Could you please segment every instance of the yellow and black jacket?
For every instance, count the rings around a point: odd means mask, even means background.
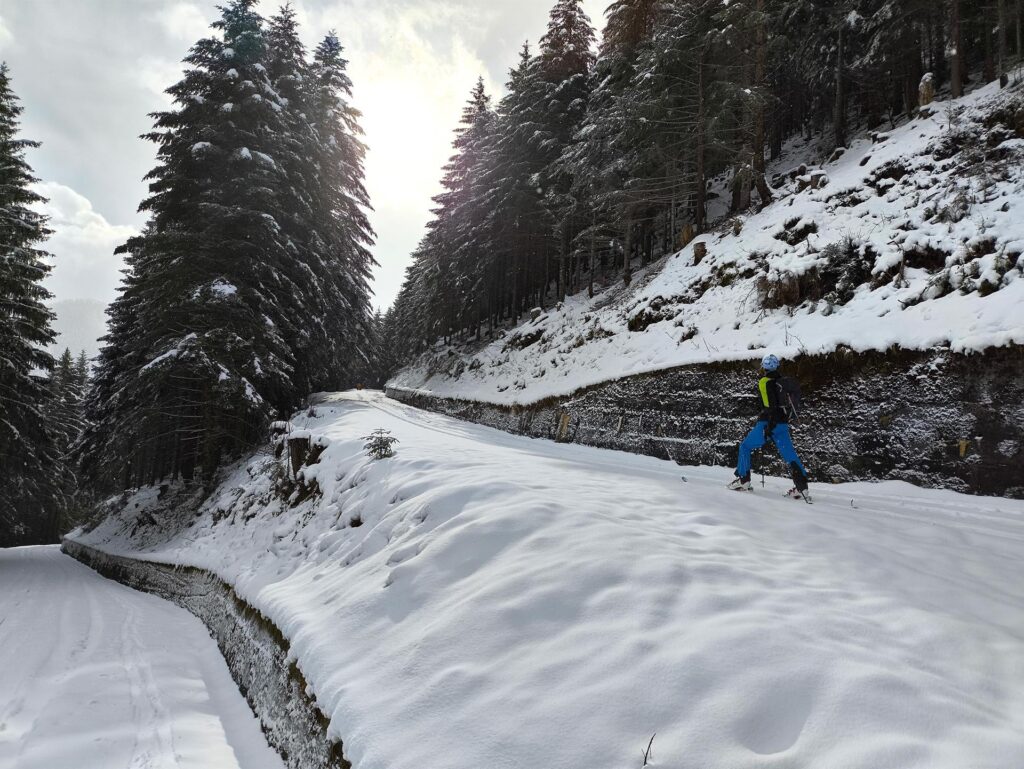
[[[758,383],[758,389],[761,401],[762,409],[758,419],[773,424],[789,423],[787,412],[779,405],[779,393],[778,380],[780,376],[778,371],[765,373]]]

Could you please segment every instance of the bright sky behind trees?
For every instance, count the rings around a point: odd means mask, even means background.
[[[0,58],[9,62],[14,86],[25,108],[22,124],[24,136],[44,142],[29,158],[43,184],[40,191],[52,200],[47,209],[56,232],[47,248],[56,255],[56,267],[48,284],[58,300],[96,299],[106,303],[114,296],[122,263],[112,250],[145,222],[135,209],[146,192],[142,177],[153,165],[153,147],[136,136],[152,128],[148,113],[168,105],[163,90],[178,80],[181,61],[190,45],[206,33],[216,13],[215,0],[50,0],[43,2],[0,0]],[[461,108],[478,75],[496,95],[526,38],[534,45],[544,29],[552,0],[293,0],[308,47],[334,28],[345,46],[368,145],[367,183],[375,209],[371,221],[378,234],[374,303],[385,308],[392,302],[411,254],[423,232]],[[607,0],[589,0],[584,5],[599,29]],[[260,11],[269,16],[280,4],[264,0]]]

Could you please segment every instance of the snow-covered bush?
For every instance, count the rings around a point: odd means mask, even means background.
[[[820,265],[817,270],[820,281],[826,292],[823,298],[832,306],[843,306],[852,299],[858,287],[870,280],[877,255],[869,244],[860,244],[849,237],[839,242],[827,245],[820,254]]]

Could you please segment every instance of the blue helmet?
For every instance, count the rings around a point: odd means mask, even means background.
[[[763,359],[761,365],[762,369],[769,372],[776,371],[780,365],[779,359],[773,354],[768,354]]]

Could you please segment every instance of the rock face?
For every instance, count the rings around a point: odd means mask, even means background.
[[[206,624],[224,656],[233,679],[259,719],[269,744],[276,749],[291,769],[351,769],[351,764],[343,758],[342,745],[327,736],[328,721],[307,693],[307,684],[298,668],[290,658],[288,641],[272,623],[238,597],[228,584],[202,569],[172,566],[108,554],[65,538],[62,550],[104,576],[136,589],[156,594],[185,608]]]
[[[934,75],[929,72],[924,75],[919,85],[919,107],[925,107],[931,104],[935,98],[935,82]]]
[[[803,357],[784,366],[784,372],[802,382],[805,414],[793,428],[794,441],[815,482],[892,479],[972,493],[1024,498],[1024,347],[1010,347],[967,356],[946,351],[867,353],[841,351],[825,356]],[[447,399],[389,388],[388,395],[411,404],[515,433],[635,452],[688,464],[735,464],[737,443],[750,428],[759,409],[755,386],[760,373],[749,363],[718,363],[678,368],[605,383],[568,396],[525,406],[504,406]],[[765,472],[788,475],[770,448],[761,453]]]

